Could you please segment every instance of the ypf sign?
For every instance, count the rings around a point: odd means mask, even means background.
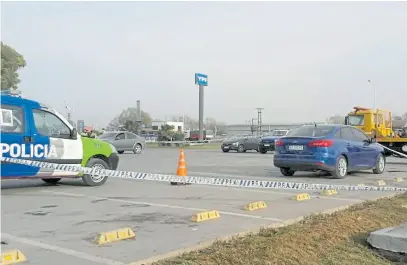
[[[198,85],[203,86],[207,86],[208,84],[208,76],[204,74],[199,73],[195,73],[195,84]]]

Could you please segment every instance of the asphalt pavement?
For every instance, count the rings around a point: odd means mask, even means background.
[[[323,196],[316,192],[310,192],[311,200],[298,202],[291,199],[299,191],[283,190],[268,190],[221,187],[198,185],[173,186],[168,183],[122,179],[109,179],[102,187],[84,187],[80,180],[64,180],[56,186],[46,184],[39,180],[27,181],[10,180],[2,182],[1,198],[2,202],[2,250],[18,249],[23,252],[30,264],[52,265],[56,263],[63,265],[122,264],[143,264],[146,259],[165,257],[169,252],[173,254],[194,246],[210,242],[214,239],[273,224],[278,225],[305,215],[326,211],[395,193],[389,192],[356,191],[352,192],[340,191],[337,195]],[[369,171],[355,173],[339,180],[330,179],[320,174],[299,173],[291,177],[283,177],[277,168],[273,167],[272,153],[262,154],[256,152],[236,153],[223,153],[219,150],[201,150],[185,149],[185,156],[189,175],[284,181],[294,182],[376,185],[376,180],[385,180],[389,186],[407,187],[407,159],[389,158],[386,171],[383,175],[376,175]],[[171,174],[176,172],[179,153],[177,149],[151,148],[138,155],[127,153],[120,155],[119,169],[140,172]],[[98,233],[117,229],[130,226],[135,232],[137,238],[100,246],[91,242]],[[219,210],[221,218],[195,223],[190,220],[192,215],[205,210]],[[242,209],[246,203],[264,200],[269,206],[265,209],[249,212]],[[394,182],[394,178],[405,178],[404,182]]]

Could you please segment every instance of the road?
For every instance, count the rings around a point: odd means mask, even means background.
[[[366,191],[350,192],[340,191],[338,195],[330,196],[321,196],[316,192],[310,192],[312,200],[298,202],[290,199],[299,191],[246,189],[197,185],[172,186],[168,183],[117,179],[109,179],[107,183],[100,187],[83,187],[80,180],[65,180],[55,186],[45,184],[41,181],[23,181],[11,180],[2,182],[2,239],[6,245],[2,245],[2,250],[19,249],[25,254],[30,264],[52,265],[57,262],[62,265],[123,264],[138,264],[143,264],[143,260],[186,248],[218,238],[272,224],[277,224],[303,216],[336,208],[392,194],[391,192],[371,192]],[[359,172],[340,180],[329,179],[321,174],[297,174],[292,177],[282,177],[278,169],[272,166],[272,153],[263,155],[256,152],[238,153],[223,153],[219,150],[184,150],[189,175],[284,181],[296,182],[375,185],[376,180],[385,180],[390,186],[407,187],[407,160],[390,158],[385,174],[377,175],[370,172]],[[127,153],[120,156],[119,169],[141,172],[175,174],[180,151],[173,149],[151,148],[138,155]],[[98,233],[117,229],[130,226],[136,233],[136,239],[117,242],[102,246],[96,245],[91,242]],[[220,211],[221,218],[199,223],[190,222],[190,218],[195,213],[212,209]],[[252,212],[243,211],[242,206],[253,201],[266,201],[268,208]],[[404,177],[406,181],[398,183],[392,182],[395,177]]]

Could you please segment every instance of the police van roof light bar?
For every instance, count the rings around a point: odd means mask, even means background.
[[[14,89],[10,89],[8,90],[4,90],[0,92],[5,95],[15,96],[19,96],[21,95],[21,91]]]

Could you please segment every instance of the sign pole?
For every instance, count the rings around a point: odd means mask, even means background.
[[[203,135],[203,131],[204,123],[203,125],[204,115],[204,87],[201,85],[199,85],[199,140],[202,141],[204,137]]]
[[[196,73],[195,74],[195,84],[199,86],[199,139],[200,141],[204,140],[204,136],[203,131],[204,123],[203,118],[204,120],[204,87],[208,86],[208,77],[206,74]]]

